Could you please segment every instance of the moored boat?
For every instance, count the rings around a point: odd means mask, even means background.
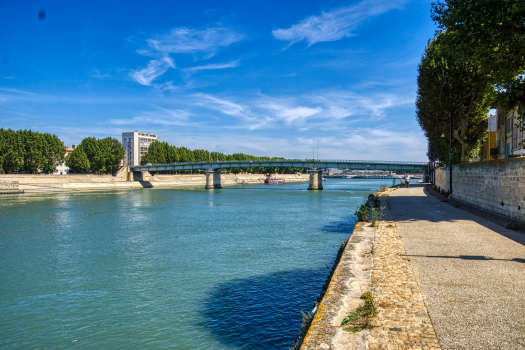
[[[285,179],[283,179],[267,177],[264,182],[267,183],[284,183],[285,181]]]

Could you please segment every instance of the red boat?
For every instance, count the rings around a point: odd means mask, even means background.
[[[267,183],[284,183],[285,181],[285,179],[283,179],[267,177],[264,182]]]

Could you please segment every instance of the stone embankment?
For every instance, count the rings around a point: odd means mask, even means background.
[[[488,211],[498,214],[507,216],[511,218],[525,223],[525,157],[513,158],[479,162],[453,166],[452,187],[454,199],[469,204],[474,205]],[[439,190],[449,191],[449,168],[436,168],[436,185]]]
[[[393,189],[375,195],[380,196],[380,203],[383,208],[384,217],[374,228],[368,223],[358,223],[335,270],[327,291],[319,306],[316,314],[300,348],[305,350],[314,349],[422,349],[440,349],[424,300],[397,228],[391,216],[388,204],[389,194]],[[371,291],[378,313],[372,322],[373,329],[353,333],[345,330],[340,325],[345,316],[364,303],[360,296],[367,291]]]
[[[205,186],[206,182],[205,175],[201,174],[167,175],[163,174],[149,175],[148,172],[147,181],[128,181],[126,174],[114,176],[110,175],[79,174],[71,175],[36,175],[14,174],[0,175],[0,181],[18,181],[19,189],[28,192],[70,191],[77,190],[101,190],[133,188],[178,187]],[[265,174],[222,174],[222,185],[227,186],[241,184],[245,184],[264,183]],[[283,178],[288,182],[308,182],[309,178],[308,174],[277,174],[276,177]]]

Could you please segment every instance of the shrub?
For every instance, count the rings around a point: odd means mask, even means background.
[[[519,230],[523,229],[523,226],[518,222],[514,220],[512,220],[505,226],[507,229],[514,230]]]
[[[368,212],[370,208],[367,204],[362,204],[361,206],[357,208],[356,212],[354,213],[358,218],[359,221],[368,221]]]

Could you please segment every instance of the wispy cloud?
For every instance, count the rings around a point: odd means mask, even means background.
[[[162,75],[170,68],[175,68],[175,64],[170,55],[177,54],[191,54],[195,55],[195,61],[199,58],[208,59],[216,55],[218,50],[244,39],[245,35],[224,27],[209,28],[201,30],[182,27],[173,29],[169,32],[152,38],[146,39],[149,48],[137,50],[138,53],[146,56],[161,57],[156,59],[150,60],[147,67],[139,70],[132,70],[129,75],[141,85],[150,86],[153,80]],[[204,70],[225,69],[239,66],[240,59],[226,63],[210,64],[186,68],[182,70],[188,73]],[[159,86],[159,90],[164,91],[173,89],[173,84],[168,85]]]
[[[230,29],[221,27],[213,28],[209,28],[201,30],[182,27],[172,29],[170,32],[148,40],[149,45],[151,50],[165,54],[180,53],[187,53],[192,54],[204,52],[206,59],[214,56],[219,48],[228,46],[245,38],[245,35]]]
[[[192,67],[183,69],[185,71],[191,71],[189,72],[204,70],[209,70],[222,69],[238,67],[240,62],[241,61],[237,60],[231,62],[219,64],[211,64],[199,66]]]
[[[263,98],[259,103],[259,107],[268,110],[273,114],[274,118],[267,118],[268,121],[279,121],[284,122],[285,125],[303,125],[309,117],[319,114],[323,110],[321,106],[310,107],[298,105],[298,101],[290,100]]]
[[[212,109],[228,115],[239,117],[247,118],[246,112],[247,112],[246,108],[236,103],[223,99],[218,98],[207,94],[199,93],[193,96],[199,99],[194,103],[197,105]]]
[[[130,76],[141,85],[149,86],[155,78],[163,74],[170,68],[175,68],[175,64],[172,59],[168,56],[161,57],[163,58],[150,61],[147,67],[140,70],[131,71]]]
[[[354,35],[353,30],[357,28],[361,23],[370,18],[381,14],[395,8],[400,8],[407,0],[365,0],[355,5],[341,8],[328,12],[324,12],[319,16],[311,16],[307,18],[287,29],[278,29],[271,31],[275,38],[279,40],[288,41],[291,45],[303,40],[307,40],[309,46],[319,42],[332,41],[336,41]]]

